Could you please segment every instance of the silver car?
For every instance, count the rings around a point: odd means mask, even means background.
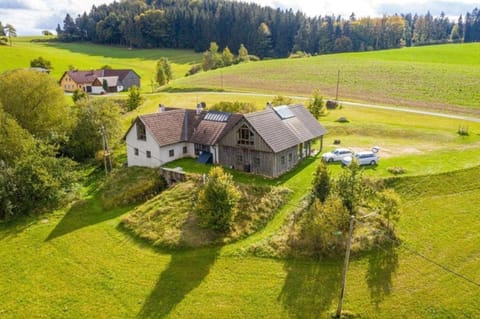
[[[347,166],[348,166],[353,162],[351,161],[355,161],[360,165],[377,165],[379,161],[379,159],[376,153],[372,151],[365,151],[361,152],[356,152],[353,156],[349,156],[342,159],[342,165]]]
[[[341,161],[343,158],[347,157],[351,157],[353,154],[351,150],[344,148],[338,148],[330,152],[322,154],[322,160],[329,163],[337,161]]]

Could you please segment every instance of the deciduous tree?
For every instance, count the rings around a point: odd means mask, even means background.
[[[57,82],[52,77],[45,73],[29,70],[16,70],[0,75],[0,101],[3,105],[5,112],[9,113],[22,127],[38,138],[47,138],[52,132],[61,133],[68,132],[71,127],[70,110],[66,102],[64,94]]]
[[[156,79],[158,84],[162,86],[163,85],[168,84],[173,78],[171,67],[171,65],[168,59],[164,57],[157,61],[156,70]]]
[[[137,86],[133,86],[129,88],[128,93],[127,106],[127,110],[130,111],[134,110],[140,106],[143,101],[139,88]]]
[[[308,108],[311,114],[317,119],[326,112],[325,105],[323,98],[320,93],[319,90],[315,90],[313,94],[312,99],[309,104]]]
[[[236,213],[237,204],[240,198],[240,194],[233,182],[233,177],[229,174],[224,172],[221,167],[215,167],[210,170],[206,184],[200,192],[198,197],[198,201],[196,205],[196,211],[202,226],[223,233],[227,232],[230,228]]]
[[[89,99],[91,100],[81,99],[75,106],[77,121],[74,127],[66,150],[75,160],[82,161],[89,159],[94,158],[96,153],[103,148],[102,142],[101,127],[104,126],[110,146],[112,147],[118,142],[121,135],[120,114],[120,107],[113,101],[106,99]]]
[[[6,26],[4,28],[5,32],[8,37],[10,45],[11,47],[12,45],[12,37],[16,37],[17,35],[16,30],[14,26],[10,24],[6,24]]]

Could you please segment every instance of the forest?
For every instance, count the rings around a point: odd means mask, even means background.
[[[63,28],[59,23],[57,30],[59,41],[90,41],[101,44],[118,45],[139,48],[158,48],[193,49],[198,52],[207,50],[211,42],[216,42],[221,49],[226,47],[235,52],[243,45],[253,54],[261,58],[270,57],[285,57],[294,52],[304,52],[308,54],[321,54],[339,52],[364,51],[453,42],[473,42],[480,41],[480,12],[477,8],[459,17],[457,21],[451,21],[445,14],[435,17],[429,12],[422,15],[410,13],[379,17],[365,17],[357,18],[353,12],[348,18],[340,16],[321,16],[309,17],[305,13],[260,6],[256,4],[221,0],[125,0],[107,5],[93,6],[89,13],[85,12],[75,18],[67,14],[63,22]]]

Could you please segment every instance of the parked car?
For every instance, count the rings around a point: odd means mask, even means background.
[[[347,157],[351,157],[353,154],[351,150],[344,148],[338,148],[330,152],[322,154],[322,160],[329,163],[337,161],[341,161],[343,158]]]
[[[371,151],[365,151],[356,153],[352,156],[348,156],[343,158],[342,161],[342,165],[347,166],[348,166],[353,162],[351,161],[355,161],[360,165],[377,165],[379,161],[379,159],[376,153]]]

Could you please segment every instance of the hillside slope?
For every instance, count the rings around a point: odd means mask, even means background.
[[[177,80],[171,85],[180,88],[196,88],[219,89],[310,96],[314,89],[319,89],[322,94],[329,98],[335,98],[336,92],[337,75],[340,70],[339,87],[339,99],[362,101],[373,103],[416,107],[453,112],[464,112],[478,115],[480,107],[480,74],[478,70],[480,63],[478,56],[480,49],[479,43],[406,48],[386,51],[324,55],[309,58],[272,60],[238,65],[233,67],[216,70]]]

